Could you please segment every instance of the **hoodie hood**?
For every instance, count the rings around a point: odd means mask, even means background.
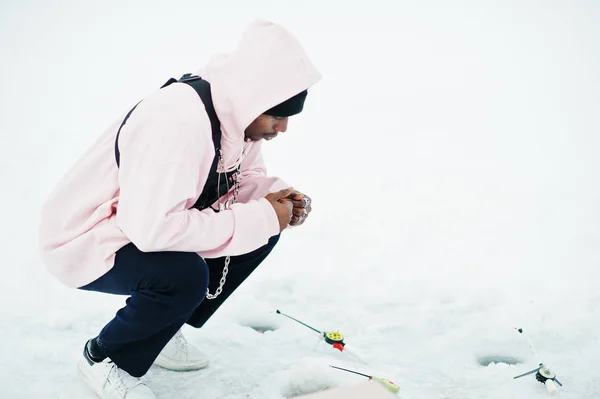
[[[308,89],[320,80],[321,76],[310,60],[299,42],[288,30],[277,24],[257,19],[246,29],[237,47],[232,53],[215,55],[206,66],[196,73],[211,84],[211,92],[216,113],[221,123],[221,148],[224,164],[223,172],[233,170],[241,160],[244,143],[244,132],[251,122],[263,113],[303,91]]]

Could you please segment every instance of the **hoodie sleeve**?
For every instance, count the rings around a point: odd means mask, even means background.
[[[264,199],[235,204],[228,210],[217,213],[210,209],[203,210],[189,209],[201,192],[214,156],[214,150],[209,119],[203,109],[203,105],[194,90],[183,84],[174,84],[151,95],[138,106],[121,132],[119,147],[121,158],[119,173],[120,192],[117,214],[117,225],[139,249],[146,252],[169,251],[198,252],[207,256],[239,255],[250,252],[267,243],[270,237],[279,233],[277,217],[271,205]]]

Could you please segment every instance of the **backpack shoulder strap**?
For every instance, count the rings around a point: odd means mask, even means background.
[[[129,111],[123,120],[118,130],[115,140],[115,156],[117,167],[121,166],[120,165],[120,152],[118,146],[118,141],[120,134],[121,130],[132,113],[139,104],[142,101],[140,101]]]
[[[210,84],[205,80],[198,76],[192,76],[189,74],[185,74],[178,82],[186,83],[194,89],[204,104],[207,113],[210,120],[213,140],[216,149],[220,148],[221,129],[221,125],[215,110],[212,98]]]
[[[198,76],[193,76],[190,74],[184,74],[180,80],[170,78],[161,88],[161,89],[168,86],[173,83],[177,82],[186,83],[194,89],[204,104],[205,108],[210,120],[211,126],[213,143],[217,152],[219,148],[221,135],[220,122],[217,116],[212,100],[210,85],[209,83]],[[120,165],[120,152],[118,146],[118,140],[122,129],[125,125],[128,119],[135,109],[141,102],[140,101],[129,111],[123,120],[117,132],[115,140],[115,159],[118,168]]]

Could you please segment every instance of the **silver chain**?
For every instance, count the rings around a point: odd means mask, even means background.
[[[210,290],[211,289],[207,288],[206,297],[207,299],[212,300],[218,297],[221,293],[223,289],[223,287],[226,281],[226,277],[228,273],[229,266],[230,260],[230,256],[225,257],[225,263],[219,286],[216,290],[214,295],[210,294]]]
[[[216,290],[214,295],[210,293],[210,289],[208,286],[206,293],[206,299],[212,300],[218,297],[222,293],[223,287],[225,283],[229,268],[230,260],[230,255],[225,257],[224,267],[220,281],[219,286]],[[239,186],[241,177],[241,159],[235,173],[234,178],[233,195],[233,199],[231,204],[228,199],[225,203],[224,209],[228,209],[230,205],[236,202],[239,190]],[[223,165],[223,161],[222,154],[219,154],[219,161],[222,167]],[[245,153],[246,147],[245,145],[242,155],[242,160]],[[219,176],[217,187],[220,187],[220,173]]]

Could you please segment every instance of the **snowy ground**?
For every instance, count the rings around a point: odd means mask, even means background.
[[[262,267],[202,330],[185,329],[186,336],[209,354],[213,362],[207,370],[180,374],[153,368],[146,377],[159,398],[287,398],[332,387],[362,382],[362,378],[327,367],[335,365],[387,378],[400,385],[403,399],[544,398],[545,390],[532,376],[514,381],[512,377],[546,362],[563,383],[560,398],[600,398],[600,380],[595,365],[600,353],[600,291],[600,189],[598,185],[600,134],[600,6],[594,1],[445,2],[441,1],[344,3],[326,5],[324,1],[278,2],[222,2],[233,8],[202,1],[5,2],[0,3],[0,174],[2,183],[4,277],[0,281],[0,398],[94,398],[91,392],[76,379],[75,365],[85,340],[97,333],[126,299],[66,289],[49,277],[39,259],[36,246],[39,206],[59,177],[113,118],[163,82],[202,65],[213,51],[228,50],[254,16],[283,22],[299,36],[325,78],[309,95],[306,111],[290,124],[290,132],[265,146],[270,170],[314,197],[315,211],[305,226],[288,232]],[[367,364],[358,364],[317,342],[317,334],[273,312],[278,309],[324,330],[340,329],[349,345],[363,355]],[[537,359],[514,327],[524,328],[541,356]],[[264,324],[278,328],[263,335],[247,326]],[[517,362],[480,365],[493,359]]]

